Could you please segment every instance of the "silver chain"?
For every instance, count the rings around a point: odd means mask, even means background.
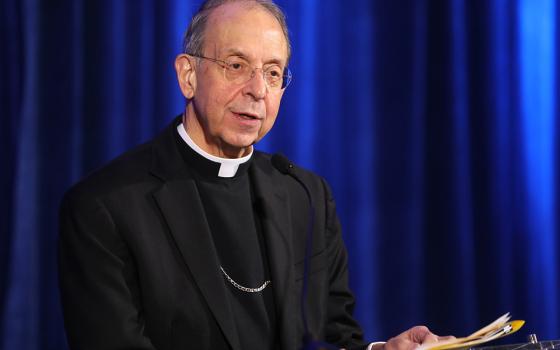
[[[271,282],[270,280],[265,281],[262,285],[256,288],[251,288],[243,286],[239,284],[229,276],[223,268],[224,267],[220,266],[220,269],[228,281],[236,288],[240,290],[245,292],[252,293],[260,292],[266,288]]]

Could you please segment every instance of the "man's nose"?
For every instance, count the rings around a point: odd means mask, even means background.
[[[247,82],[244,88],[244,93],[253,97],[253,99],[258,100],[263,99],[266,95],[267,91],[267,87],[265,79],[264,80],[263,70],[257,67],[253,72],[251,79]]]

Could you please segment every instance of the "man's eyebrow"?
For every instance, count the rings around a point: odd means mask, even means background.
[[[246,57],[245,53],[238,49],[228,49],[226,52],[227,56],[238,56],[243,58],[247,58],[247,55]]]
[[[234,56],[236,56],[244,59],[248,61],[249,61],[249,59],[247,55],[242,51],[238,49],[228,49],[226,52],[227,57]],[[284,64],[282,59],[275,57],[269,59],[264,62],[265,65],[274,64],[280,65]]]
[[[272,58],[270,59],[264,63],[267,64],[272,64],[283,65],[286,63],[282,61],[284,60],[282,60],[278,58]]]

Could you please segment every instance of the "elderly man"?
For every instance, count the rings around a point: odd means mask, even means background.
[[[61,291],[68,339],[71,349],[298,349],[311,339],[324,341],[340,347],[382,347],[401,350],[411,349],[424,342],[438,339],[424,327],[416,327],[382,344],[365,344],[359,326],[352,316],[354,301],[347,285],[347,258],[330,189],[320,177],[280,160],[274,166],[270,156],[252,148],[273,126],[284,90],[292,78],[287,67],[290,49],[284,15],[272,1],[239,0],[235,1],[211,0],[204,3],[192,21],[185,38],[184,53],[177,57],[175,64],[179,85],[188,102],[184,113],[154,140],[123,155],[76,185],[65,196],[61,209],[60,263]]]

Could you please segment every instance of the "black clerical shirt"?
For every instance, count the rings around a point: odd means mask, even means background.
[[[252,194],[251,181],[248,170],[251,165],[251,160],[240,165],[235,175],[230,178],[218,177],[220,164],[208,159],[196,152],[176,134],[177,146],[194,178],[198,189],[221,267],[239,285],[251,288],[259,287],[271,279],[267,261],[265,245],[263,241],[262,230]],[[242,349],[275,349],[276,327],[274,304],[272,289],[275,285],[269,284],[262,291],[253,293],[241,290],[228,280],[223,274],[228,293],[228,299],[236,325]]]

